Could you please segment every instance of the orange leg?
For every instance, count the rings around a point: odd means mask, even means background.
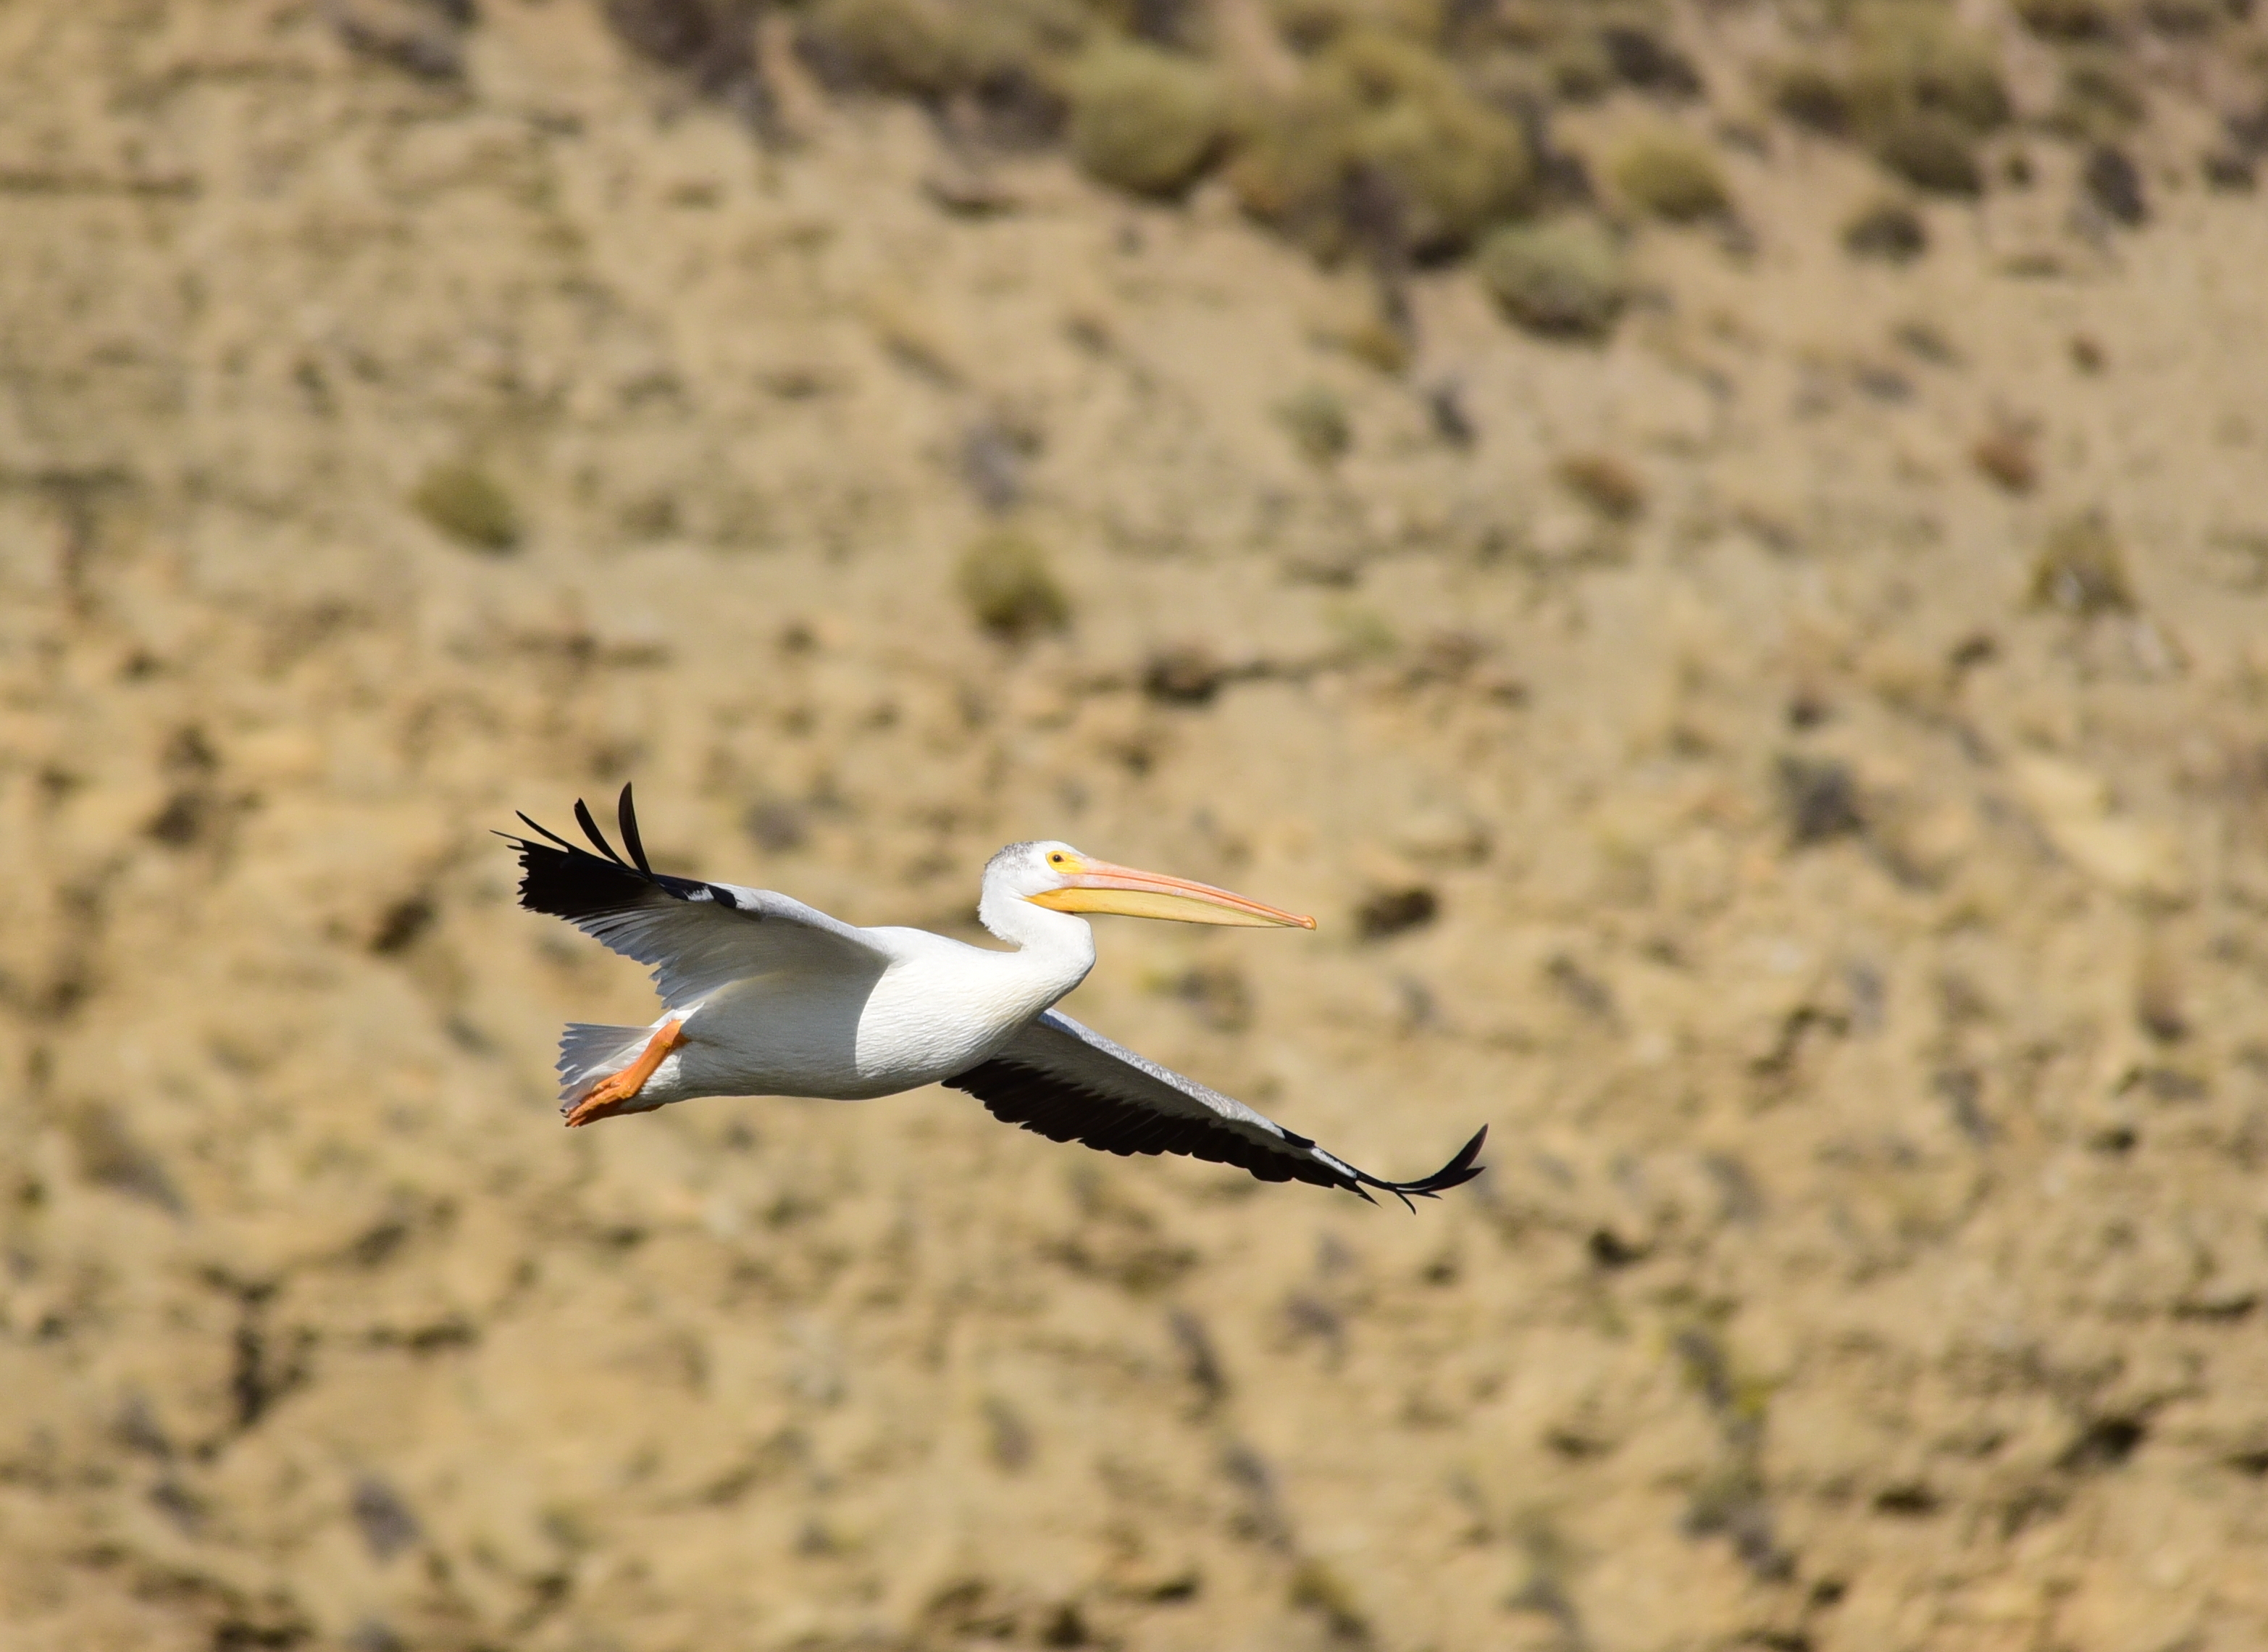
[[[653,1035],[643,1052],[628,1066],[605,1079],[583,1099],[565,1118],[566,1126],[575,1127],[625,1111],[664,1060],[684,1039],[682,1020],[671,1020]]]

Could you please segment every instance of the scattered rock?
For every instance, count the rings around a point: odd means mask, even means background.
[[[1614,522],[1630,522],[1643,513],[1648,493],[1643,479],[1628,462],[1610,453],[1591,452],[1566,455],[1553,467],[1556,478],[1602,517]]]
[[[1981,473],[2010,493],[2029,493],[2038,483],[2038,464],[2030,437],[2024,429],[2003,424],[1988,431],[1973,444],[1970,452],[1971,461]]]
[[[89,1103],[75,1109],[67,1118],[67,1130],[83,1176],[91,1183],[149,1204],[177,1218],[187,1214],[187,1207],[162,1160],[138,1139],[114,1109],[99,1103]]]
[[[369,950],[378,956],[394,956],[409,951],[431,928],[438,912],[430,894],[418,893],[406,896],[388,904],[382,912],[369,941]]]
[[[2080,1474],[2105,1471],[2124,1464],[2148,1435],[2147,1420],[2139,1417],[2112,1415],[2093,1420],[2071,1442],[2057,1460],[2057,1466],[2068,1473]]]
[[[422,1536],[422,1528],[411,1509],[387,1481],[375,1475],[364,1475],[356,1482],[350,1504],[355,1523],[373,1559],[383,1564],[416,1543]]]
[[[1957,367],[1963,364],[1963,353],[1930,321],[1918,318],[1911,318],[1901,322],[1893,329],[1892,337],[1898,346],[1915,358],[1935,366]]]
[[[1292,1606],[1320,1615],[1333,1641],[1344,1645],[1366,1648],[1373,1642],[1371,1626],[1350,1583],[1339,1570],[1326,1560],[1313,1557],[1301,1560],[1294,1569],[1287,1589]]]
[[[945,155],[923,175],[920,186],[924,195],[944,211],[959,218],[979,219],[1003,217],[1018,210],[1022,202],[1003,181],[993,167],[979,164],[966,155]]]
[[[1314,385],[1304,387],[1278,405],[1275,415],[1303,457],[1317,466],[1327,468],[1334,464],[1353,446],[1352,424],[1343,398],[1326,386]]]
[[[1229,668],[1207,649],[1198,645],[1189,645],[1161,650],[1151,656],[1143,672],[1143,690],[1151,698],[1170,704],[1199,705],[1209,704],[1230,677]]]
[[[1378,891],[1366,898],[1358,908],[1355,915],[1359,936],[1366,940],[1381,940],[1431,924],[1438,916],[1440,906],[1438,895],[1430,887],[1417,885]]]
[[[1436,385],[1425,394],[1425,406],[1433,432],[1442,440],[1457,448],[1469,448],[1476,441],[1478,433],[1464,404],[1462,386],[1453,379]]]
[[[809,836],[806,810],[795,804],[779,800],[763,800],[751,805],[743,817],[743,827],[755,844],[768,853],[786,853],[804,846]]]
[[[1018,1473],[1029,1465],[1035,1453],[1035,1442],[1031,1427],[1019,1408],[1005,1398],[996,1394],[985,1398],[983,1413],[987,1429],[990,1457],[998,1467],[1008,1473]]]
[[[1010,510],[1022,498],[1024,466],[1041,450],[1039,432],[1026,423],[994,417],[978,420],[963,436],[961,449],[961,472],[971,491],[986,509],[997,513]]]
[[[2128,227],[2139,226],[2149,217],[2139,171],[2128,155],[2117,147],[2103,144],[2091,151],[2081,173],[2082,187],[2088,199],[2108,218]]]
[[[422,80],[453,83],[463,74],[463,53],[460,32],[474,20],[470,4],[432,4],[431,0],[325,0],[333,27],[342,42],[360,55],[390,65]]]
[[[2189,1036],[2191,1023],[2184,1007],[2182,977],[2175,959],[2167,950],[2154,945],[2144,951],[2137,972],[2135,986],[2135,1013],[2137,1022],[2152,1038],[2161,1044],[2178,1043]]]
[[[2251,157],[2239,151],[2218,147],[2206,151],[2199,159],[2199,174],[2210,188],[2221,193],[2250,193],[2257,184],[2257,168]]]
[[[1245,1031],[1251,1024],[1255,1009],[1251,992],[1243,974],[1231,964],[1215,963],[1192,967],[1161,984],[1167,994],[1189,1006],[1204,1023],[1214,1031],[1232,1034]]]
[[[606,0],[605,17],[618,36],[649,61],[682,73],[703,92],[741,104],[751,114],[769,113],[758,72],[756,32],[759,9],[726,0]]]
[[[2176,901],[2186,896],[2191,883],[2182,837],[2173,827],[2135,820],[2113,811],[2110,788],[2099,776],[2066,761],[2041,753],[2025,753],[2012,761],[2011,773],[2018,792],[2058,853],[2114,892]]]
[[[1800,848],[1863,832],[1867,824],[1856,781],[1847,765],[1836,759],[1783,754],[1777,765],[1783,808],[1788,822],[1791,844]]]

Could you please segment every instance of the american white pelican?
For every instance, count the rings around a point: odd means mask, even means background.
[[[1475,1177],[1485,1127],[1433,1175],[1402,1184],[1373,1177],[1242,1104],[1121,1047],[1051,1007],[1087,976],[1096,958],[1087,913],[1111,913],[1218,925],[1314,927],[1315,922],[1211,886],[1100,861],[1059,841],[1026,842],[1000,850],[984,868],[978,918],[1014,950],[993,951],[909,927],[853,927],[779,893],[654,873],[646,859],[626,785],[617,811],[628,860],[614,849],[580,800],[575,813],[596,854],[519,816],[542,841],[509,837],[522,865],[521,904],[567,919],[616,952],[651,966],[665,1014],[648,1028],[570,1023],[561,1041],[562,1109],[571,1127],[711,1094],[865,1100],[937,1081],[976,1095],[996,1117],[1046,1136],[1125,1155],[1171,1152],[1241,1167],[1265,1182],[1297,1180],[1325,1186],[1429,1198]]]

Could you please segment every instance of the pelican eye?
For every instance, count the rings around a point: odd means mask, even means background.
[[[1054,852],[1049,854],[1049,859],[1051,864],[1059,866],[1067,863],[1068,857],[1061,852]]]

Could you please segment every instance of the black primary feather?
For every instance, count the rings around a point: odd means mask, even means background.
[[[522,814],[518,816],[542,842],[502,835],[519,852],[523,874],[519,891],[520,903],[526,909],[576,921],[622,911],[656,889],[681,901],[712,900],[731,909],[739,906],[728,891],[703,881],[653,872],[645,856],[634,811],[631,785],[625,785],[618,800],[618,823],[633,860],[625,860],[604,837],[585,802],[577,800],[575,817],[600,853],[576,845]]]
[[[1176,1116],[1116,1099],[997,1058],[942,1082],[977,1097],[994,1116],[1057,1141],[1079,1143],[1121,1156],[1171,1153],[1241,1168],[1263,1182],[1292,1181],[1349,1191],[1369,1201],[1366,1187],[1393,1194],[1408,1205],[1413,1197],[1431,1198],[1476,1177],[1484,1167],[1475,1162],[1488,1132],[1484,1125],[1450,1162],[1429,1176],[1404,1183],[1389,1182],[1313,1155],[1314,1140],[1285,1130],[1279,1143],[1264,1143],[1212,1118]]]

